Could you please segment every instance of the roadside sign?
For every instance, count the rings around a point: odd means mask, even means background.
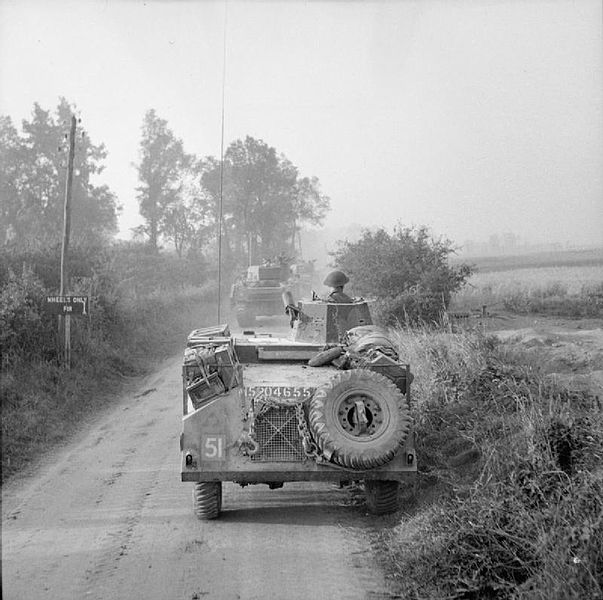
[[[52,314],[65,315],[89,315],[89,296],[47,296],[45,306],[46,310]]]

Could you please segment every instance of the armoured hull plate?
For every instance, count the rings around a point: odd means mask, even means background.
[[[325,383],[337,372],[335,368],[330,366],[318,367],[310,367],[305,364],[297,362],[263,362],[265,363],[248,364],[243,366],[244,387],[292,387],[297,388],[312,387],[316,388]]]

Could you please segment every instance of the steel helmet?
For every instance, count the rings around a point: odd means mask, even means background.
[[[324,285],[332,287],[337,287],[342,286],[349,282],[349,279],[342,271],[336,270],[329,273],[325,279],[323,283]]]

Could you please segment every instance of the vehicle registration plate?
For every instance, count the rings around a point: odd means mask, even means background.
[[[299,387],[289,386],[249,386],[245,388],[246,397],[256,400],[268,399],[281,400],[286,400],[302,402],[310,398],[313,394],[316,388],[303,386]]]

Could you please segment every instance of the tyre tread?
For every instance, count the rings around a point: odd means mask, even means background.
[[[355,470],[364,470],[378,467],[391,461],[398,449],[403,443],[410,428],[411,422],[407,401],[393,382],[379,373],[365,369],[355,369],[339,372],[330,381],[319,388],[315,393],[310,403],[309,416],[310,427],[319,447],[327,459],[343,467]],[[397,420],[396,431],[390,433],[386,441],[377,444],[370,448],[363,448],[362,452],[337,443],[327,425],[327,416],[328,404],[331,397],[336,394],[335,387],[341,383],[346,383],[359,376],[360,371],[364,380],[382,386],[394,398],[401,417]]]
[[[221,510],[222,498],[222,486],[221,482],[197,482],[193,490],[193,506],[194,512],[198,519],[203,520],[209,520],[218,518]]]
[[[369,480],[364,483],[365,489],[365,497],[368,510],[373,514],[379,515],[390,514],[400,509],[400,484],[398,481],[382,480]]]

